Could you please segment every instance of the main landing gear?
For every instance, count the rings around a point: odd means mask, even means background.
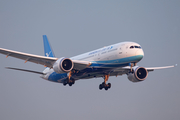
[[[70,71],[68,77],[66,81],[65,80],[63,84],[65,87],[68,83],[69,86],[73,86],[71,85],[75,84],[75,80],[72,80],[71,77],[73,73],[74,72]]]
[[[75,80],[66,80],[68,81],[64,81],[63,85],[66,86],[68,83],[69,86],[73,86],[71,85],[75,84]]]
[[[107,89],[111,88],[111,83],[106,84],[106,83],[108,80],[110,75],[108,74],[109,75],[104,75],[104,82],[103,83],[99,85],[99,89],[102,90],[104,88],[105,90],[109,90]]]

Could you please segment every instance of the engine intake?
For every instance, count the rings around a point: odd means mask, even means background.
[[[63,58],[65,57],[61,58],[60,58],[54,63],[53,68],[56,73],[67,73],[71,71],[73,69],[74,65],[71,59],[67,58]]]
[[[133,67],[133,72],[129,73],[128,72],[128,76],[127,74],[129,80],[133,82],[138,82],[143,81],[147,78],[148,74],[148,72],[144,67],[140,67],[137,66]]]

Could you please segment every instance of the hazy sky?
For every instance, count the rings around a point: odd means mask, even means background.
[[[57,57],[70,57],[105,46],[125,41],[131,41],[139,43],[143,48],[145,56],[137,65],[147,67],[162,66],[180,64],[180,55],[179,51],[180,43],[180,1],[178,0],[102,0],[78,0],[76,1],[70,0],[0,0],[0,47],[44,56],[42,35],[46,34]],[[70,87],[44,80],[35,74],[4,69],[8,66],[34,70],[43,71],[44,67],[39,65],[28,62],[25,65],[24,61],[11,57],[5,58],[5,55],[0,55],[0,119],[3,120],[91,120],[119,120],[180,120],[180,76],[179,78],[180,67],[168,69],[158,70],[151,72],[145,81],[138,83],[133,83],[128,80],[126,75],[115,77],[110,77],[109,81],[113,86],[107,91],[104,90],[100,91],[98,87],[103,81],[102,78],[77,81],[74,86]]]

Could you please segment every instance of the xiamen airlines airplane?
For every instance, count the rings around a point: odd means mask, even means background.
[[[49,43],[46,35],[43,35],[44,48],[45,56],[42,56],[20,52],[15,51],[2,48],[0,48],[0,53],[4,54],[7,58],[9,56],[21,59],[25,61],[26,64],[27,60],[29,62],[40,64],[46,67],[44,71],[40,72],[29,70],[8,67],[8,69],[12,69],[17,70],[41,74],[41,78],[54,82],[61,83],[64,85],[67,85],[72,86],[75,82],[76,81],[82,79],[88,79],[101,77],[104,78],[104,82],[98,86],[101,91],[103,88],[107,91],[111,87],[111,83],[107,83],[108,80],[110,76],[117,76],[121,75],[126,74],[129,80],[133,82],[137,82],[144,81],[147,77],[149,72],[157,69],[161,69],[175,67],[174,66],[156,67],[146,68],[137,66],[137,63],[143,58],[144,54],[142,47],[138,44],[134,42],[123,42],[115,44],[105,47],[92,51],[73,57],[69,58],[64,57],[58,58],[56,58],[51,47]]]

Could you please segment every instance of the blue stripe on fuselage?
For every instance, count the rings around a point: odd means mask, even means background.
[[[60,73],[53,72],[53,74],[52,72],[48,78],[48,80],[55,82],[60,82],[58,80],[62,79],[67,77],[67,73],[63,73],[59,74]]]
[[[129,57],[118,59],[113,60],[99,61],[93,61],[90,67],[121,67],[123,63],[124,64],[133,62],[137,62],[140,61],[143,57],[143,55],[138,55],[136,56]]]

